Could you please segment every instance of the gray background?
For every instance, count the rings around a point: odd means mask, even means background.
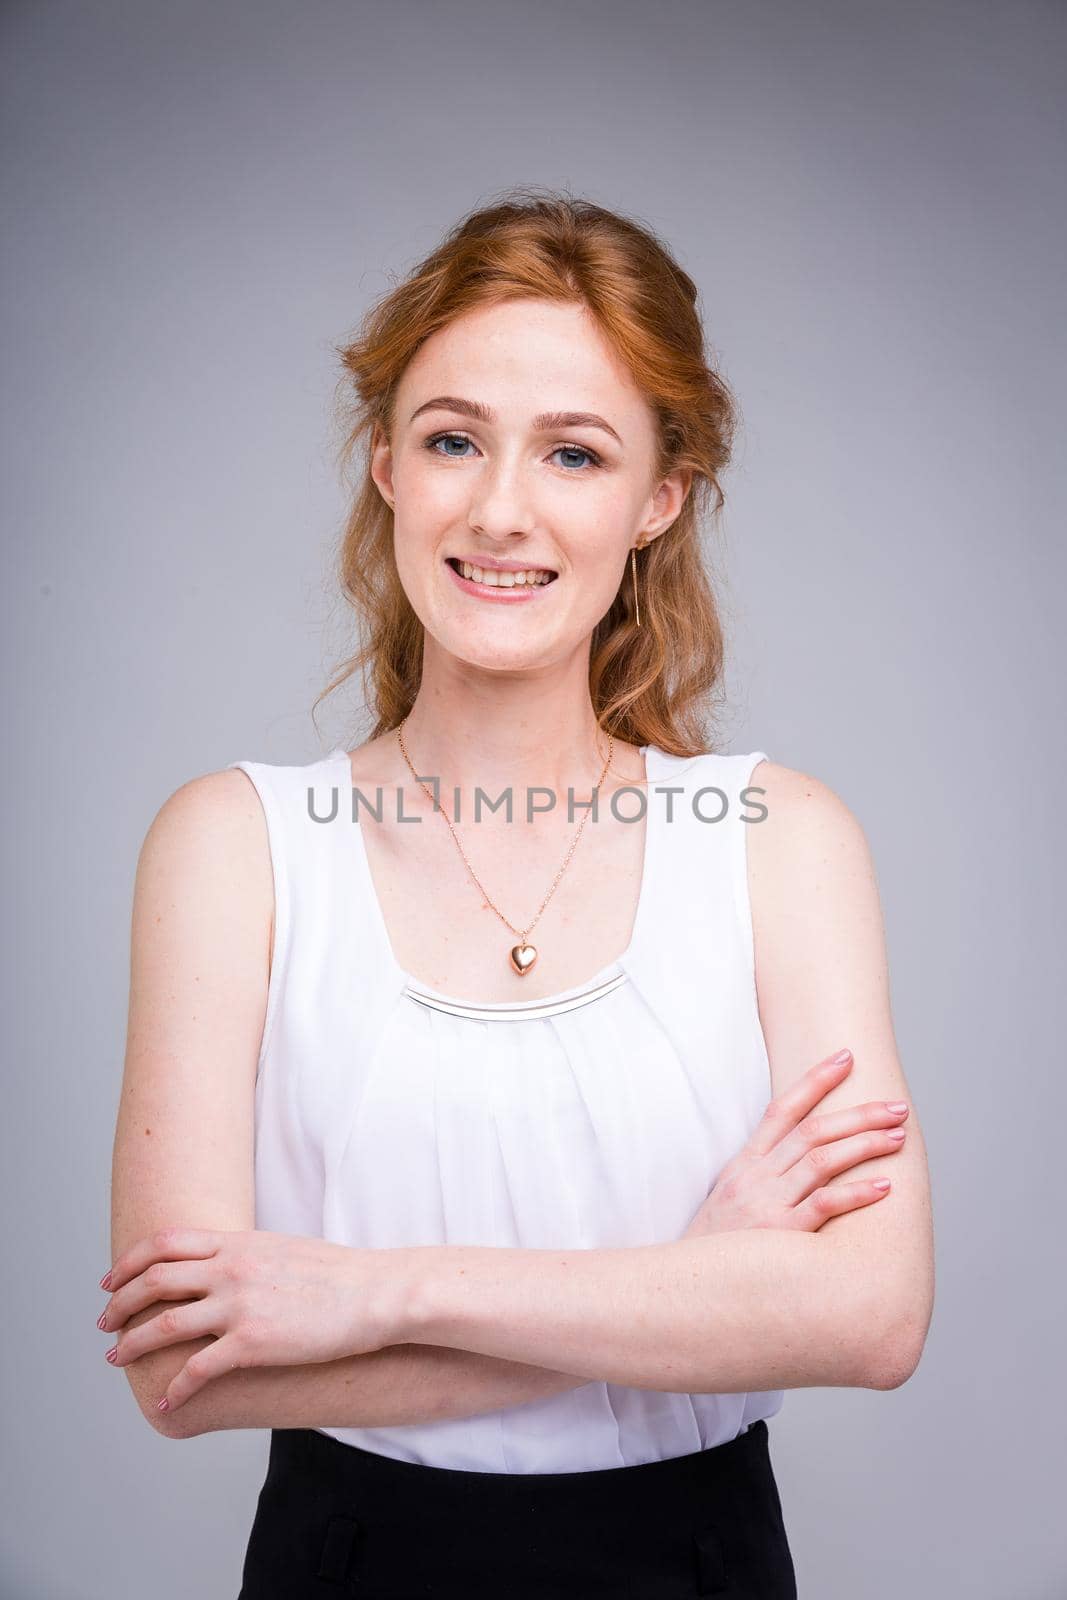
[[[772,1450],[804,1600],[967,1594],[973,1600],[1049,1600],[1065,1591],[1062,1197],[1063,1067],[1051,955],[1062,897],[1060,655],[1054,628],[1062,597],[1064,9],[1060,4],[613,3],[165,4],[10,4],[3,8],[6,692],[6,1075],[3,1528],[0,1591],[19,1600],[235,1595],[268,1437],[251,1430],[170,1443],[144,1423],[95,1326],[109,1253],[109,1168],[124,1045],[130,900],[136,856],[151,817],[181,782],[239,758],[308,761],[364,727],[353,699],[326,709],[317,733],[308,710],[346,638],[330,565],[343,502],[329,452],[334,340],[468,208],[514,182],[563,185],[651,222],[701,285],[710,335],[744,407],[745,431],[728,485],[724,551],[733,642],[731,748],[760,749],[833,785],[866,826],[882,881],[900,1050],[931,1155],[938,1254],[938,1304],[921,1368],[900,1391],[792,1390],[772,1427]]]

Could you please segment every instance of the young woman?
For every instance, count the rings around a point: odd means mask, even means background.
[[[794,1568],[769,1455],[767,1425],[790,1387],[900,1385],[918,1363],[933,1303],[931,1228],[925,1156],[894,1042],[878,890],[861,826],[825,784],[765,757],[714,750],[707,717],[722,680],[722,630],[700,546],[703,513],[719,514],[735,419],[731,394],[707,361],[694,283],[644,226],[574,198],[521,191],[467,218],[372,312],[342,356],[355,396],[343,461],[364,449],[341,559],[341,581],[363,624],[361,647],[331,688],[360,670],[376,721],[370,739],[301,766],[243,761],[185,784],[161,807],[141,851],[135,892],[129,1044],[114,1169],[114,1256],[103,1323],[146,1417],[169,1438],[247,1426],[271,1430],[270,1459],[245,1557],[241,1600],[352,1591],[371,1596],[795,1596]]]

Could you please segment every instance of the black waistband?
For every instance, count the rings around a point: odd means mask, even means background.
[[[669,1498],[680,1510],[688,1499],[695,1505],[706,1504],[708,1493],[770,1472],[767,1422],[760,1418],[732,1440],[708,1449],[634,1465],[584,1471],[538,1474],[464,1470],[402,1460],[350,1445],[316,1429],[273,1430],[269,1468],[292,1473],[365,1500],[369,1492],[393,1503],[407,1501],[425,1505],[428,1500],[476,1501],[486,1513],[522,1499],[546,1507],[580,1504],[592,1512],[600,1503],[614,1515],[624,1514],[628,1505],[646,1515],[649,1505]]]

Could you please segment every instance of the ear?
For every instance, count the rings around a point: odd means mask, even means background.
[[[381,423],[375,422],[370,455],[370,474],[387,504],[392,510],[395,500],[392,478],[392,458],[391,447]]]
[[[649,513],[642,531],[643,542],[647,543],[669,528],[679,516],[691,488],[693,473],[691,468],[680,468],[666,476],[658,485],[651,499]]]

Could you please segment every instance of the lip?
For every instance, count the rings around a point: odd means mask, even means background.
[[[558,578],[547,584],[525,585],[505,587],[480,583],[466,578],[452,566],[450,560],[446,559],[444,564],[451,578],[460,589],[474,596],[504,604],[515,604],[530,603],[554,588]],[[505,564],[497,570],[527,570],[522,566]]]
[[[557,571],[537,562],[500,559],[487,556],[465,556],[459,553],[451,553],[445,557],[446,561],[455,560],[483,569],[514,572],[528,570],[544,570],[554,572]]]

